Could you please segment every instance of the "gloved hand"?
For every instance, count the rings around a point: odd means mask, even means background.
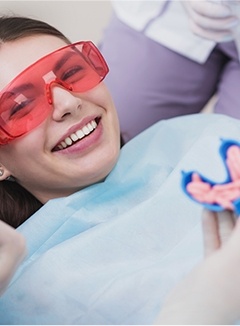
[[[240,21],[240,0],[227,0],[223,1],[219,0],[196,0],[188,1],[182,0],[181,2],[188,14],[189,18],[190,28],[194,34],[213,41],[218,42],[225,42],[233,40],[235,36],[235,28],[239,25]]]

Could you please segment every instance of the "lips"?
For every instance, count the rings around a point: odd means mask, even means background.
[[[80,129],[72,133],[63,140],[58,144],[54,147],[52,151],[59,151],[67,148],[73,145],[81,140],[85,138],[94,131],[97,127],[100,120],[100,118],[95,118],[97,119],[94,119],[89,122]]]

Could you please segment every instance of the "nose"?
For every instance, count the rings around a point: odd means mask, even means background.
[[[52,84],[51,87],[51,96],[53,109],[52,118],[57,121],[62,121],[67,116],[76,114],[79,109],[82,105],[82,100],[78,97],[74,96],[70,90],[63,87],[57,84]]]

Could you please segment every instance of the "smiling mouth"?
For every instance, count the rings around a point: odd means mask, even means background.
[[[67,148],[73,145],[89,135],[96,129],[100,120],[100,118],[95,118],[97,119],[94,119],[88,123],[82,128],[71,134],[53,148],[52,152],[59,151]]]

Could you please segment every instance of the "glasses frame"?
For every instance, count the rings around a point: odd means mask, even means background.
[[[60,52],[62,52],[68,48],[72,48],[76,47],[80,52],[82,57],[85,61],[98,75],[100,77],[98,82],[95,86],[95,84],[88,89],[90,89],[98,85],[105,77],[109,71],[109,68],[104,58],[98,49],[93,42],[89,41],[81,41],[69,44],[68,44],[42,57],[30,65],[21,72],[7,85],[0,91],[0,100],[14,84],[17,84],[18,80],[21,80],[22,76],[31,70],[40,63],[47,59],[49,57]],[[37,124],[36,126],[18,134],[12,135],[14,134],[5,129],[3,125],[7,123],[2,119],[1,103],[0,106],[0,145],[4,145],[7,144],[13,140],[22,136],[32,130],[39,125],[42,121]],[[45,94],[47,101],[51,107],[53,103],[52,96],[51,87],[53,83],[69,91],[74,91],[72,86],[57,78],[46,84]],[[82,46],[81,52],[78,47]]]

